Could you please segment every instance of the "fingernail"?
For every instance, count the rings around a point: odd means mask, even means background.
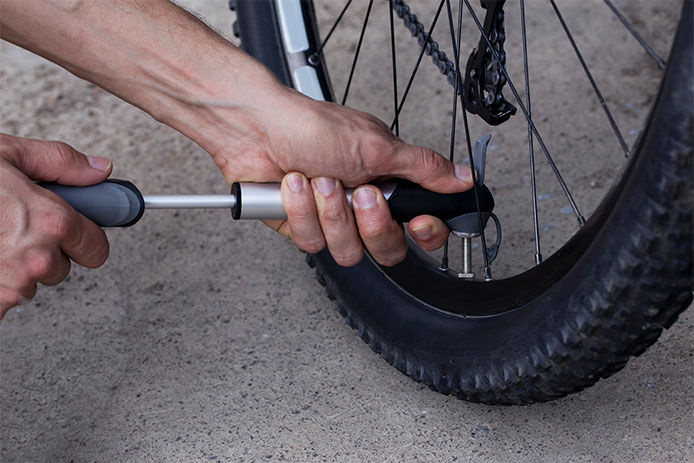
[[[472,173],[470,168],[464,165],[456,164],[454,166],[455,175],[462,181],[469,184],[473,182]]]
[[[93,168],[102,171],[107,170],[110,166],[112,162],[108,159],[103,157],[95,156],[88,155],[87,157],[89,165]]]
[[[336,183],[335,179],[322,177],[315,178],[316,187],[323,196],[327,196],[331,194],[335,189]]]
[[[287,181],[290,190],[295,193],[301,192],[304,188],[304,183],[302,178],[299,174],[293,173],[288,176]]]
[[[356,191],[354,198],[354,204],[357,208],[362,209],[367,209],[371,208],[375,206],[377,202],[376,194],[369,188],[363,188]]]
[[[431,227],[429,226],[424,226],[422,227],[410,230],[411,234],[413,234],[415,238],[422,240],[425,240],[431,237],[433,231]]]

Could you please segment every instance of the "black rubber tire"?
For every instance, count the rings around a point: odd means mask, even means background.
[[[627,169],[584,228],[556,254],[575,252],[578,256],[562,274],[551,274],[552,284],[538,294],[524,299],[522,286],[517,285],[519,303],[502,312],[484,317],[459,316],[424,304],[393,283],[380,268],[367,258],[351,269],[337,266],[326,251],[306,258],[331,299],[336,300],[338,309],[369,346],[402,372],[440,392],[454,394],[463,399],[494,404],[522,404],[553,399],[578,391],[622,369],[631,356],[642,354],[692,301],[693,261],[693,175],[694,94],[692,88],[694,41],[692,34],[693,2],[686,1],[668,65],[653,111]],[[243,47],[257,57],[256,50],[275,50],[274,60],[284,59],[277,27],[257,28],[242,17],[269,6],[263,1],[237,2]],[[282,77],[283,68],[270,67]],[[303,8],[312,8],[308,2],[302,2]],[[407,271],[408,261],[398,271]]]

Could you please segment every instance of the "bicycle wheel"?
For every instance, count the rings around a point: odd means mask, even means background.
[[[657,96],[639,138],[630,151],[620,136],[620,142],[629,158],[620,175],[586,222],[549,257],[541,260],[538,241],[535,265],[516,274],[488,280],[462,278],[413,244],[404,262],[392,267],[381,267],[367,256],[356,267],[344,268],[336,265],[327,251],[306,258],[340,311],[370,347],[402,372],[440,392],[454,394],[463,399],[494,404],[519,404],[554,399],[584,388],[620,370],[630,357],[643,353],[692,301],[692,152],[694,120],[691,75],[693,69],[692,2],[685,2]],[[269,66],[284,83],[316,99],[335,100],[326,66],[326,59],[317,27],[313,2],[304,0],[236,1],[238,24],[244,49]],[[390,2],[418,41],[419,61],[432,49],[433,25],[425,29],[402,0]],[[454,36],[456,16],[441,0],[435,17],[448,15],[451,45],[461,38]],[[369,2],[355,55],[359,52],[373,2]],[[439,54],[438,65],[451,82],[451,68]],[[530,121],[529,109],[517,95],[515,103]],[[460,71],[471,48],[460,47]],[[454,96],[465,107],[464,92],[456,88]],[[528,122],[528,131],[539,138],[538,129]],[[461,85],[463,80],[453,73],[453,84]],[[480,48],[485,34],[480,20]],[[403,105],[394,97],[396,114]],[[458,7],[472,13],[469,2]],[[497,192],[497,202],[504,203],[503,192]],[[523,42],[525,38],[525,19],[523,15]],[[505,63],[496,57],[499,68]],[[537,200],[533,182],[533,201]],[[347,87],[352,81],[353,65]]]

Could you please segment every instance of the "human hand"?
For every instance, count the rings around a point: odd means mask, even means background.
[[[32,180],[55,182],[66,185],[84,186],[101,182],[110,175],[112,168],[111,162],[104,158],[87,156],[60,142],[35,140],[0,134],[0,320],[11,307],[24,303],[34,297],[37,290],[37,283],[56,285],[65,279],[70,272],[71,260],[83,266],[93,268],[102,265],[108,256],[109,248],[105,234],[99,227],[74,210],[58,196],[34,184]]]
[[[392,219],[385,198],[377,187],[365,183],[372,181],[381,182],[393,177],[407,179],[435,192],[452,193],[467,190],[473,186],[470,168],[453,164],[432,150],[407,144],[393,135],[385,124],[374,116],[332,103],[314,101],[291,90],[274,89],[257,101],[257,110],[244,118],[232,113],[229,117],[237,126],[222,148],[210,151],[229,181],[282,182],[282,198],[289,219],[282,221],[265,221],[269,226],[291,239],[304,251],[315,253],[327,246],[338,264],[348,266],[357,264],[363,256],[362,241],[373,257],[382,265],[394,265],[404,258],[407,250],[402,227]],[[420,216],[409,222],[408,229],[419,246],[427,251],[442,247],[450,232],[440,219],[430,216]],[[346,201],[343,187],[358,187],[353,194],[353,212]]]

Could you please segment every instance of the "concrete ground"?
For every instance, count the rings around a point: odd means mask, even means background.
[[[399,373],[365,346],[334,309],[296,248],[258,223],[233,223],[226,212],[151,211],[133,228],[108,231],[112,254],[102,269],[86,270],[75,266],[67,282],[55,288],[41,288],[33,303],[10,311],[0,326],[0,461],[337,461],[646,462],[693,461],[694,453],[692,313],[691,309],[642,356],[631,361],[622,372],[582,392],[554,402],[523,407],[498,407],[467,403],[433,392]],[[84,152],[111,156],[115,165],[114,177],[131,179],[147,193],[224,193],[225,181],[204,152],[192,142],[134,108],[41,59],[2,42],[0,60],[0,131],[18,135],[67,141]],[[225,0],[185,2],[227,35],[234,16],[225,11]],[[489,167],[501,191],[514,185],[526,192],[527,179],[506,168]],[[601,46],[582,19],[583,3],[565,3],[580,16],[573,22],[586,48]],[[410,122],[410,141],[445,147],[445,137],[428,142],[429,129]],[[505,262],[528,260],[520,251],[529,245],[512,231]],[[601,138],[598,128],[588,137],[569,138],[565,144],[585,154],[590,142]],[[370,92],[356,91],[352,105],[373,111]],[[366,55],[360,63],[367,72],[375,72],[384,60]],[[639,74],[658,75],[645,57],[633,63]],[[546,121],[546,130],[562,134],[562,115]],[[601,179],[585,200],[598,199],[610,182]],[[667,8],[653,5],[652,21],[667,20]],[[338,9],[342,2],[322,2],[318,15]],[[341,34],[354,36],[360,22],[354,17]],[[559,216],[545,231],[568,231]],[[655,33],[651,38],[664,55],[668,44]],[[633,122],[627,109],[616,116],[629,128]],[[339,69],[332,74],[339,89],[345,76]],[[603,172],[594,159],[586,160],[588,170]],[[413,106],[433,114],[432,110],[414,97]],[[634,77],[623,69],[610,80]],[[619,96],[628,110],[630,96]],[[336,48],[348,42],[336,36]],[[629,8],[652,8],[643,2]],[[519,153],[519,166],[528,163]],[[578,117],[571,123],[588,124]]]

